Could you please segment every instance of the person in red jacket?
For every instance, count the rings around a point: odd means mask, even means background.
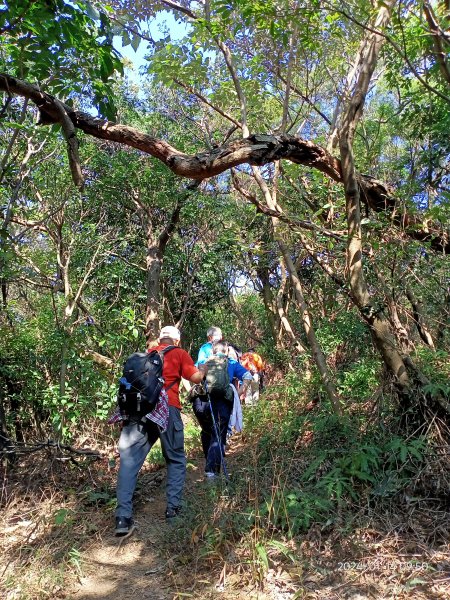
[[[186,471],[186,458],[184,448],[184,435],[179,396],[179,385],[182,377],[193,383],[200,383],[204,376],[201,370],[196,368],[192,359],[188,353],[179,347],[180,341],[180,332],[176,327],[166,326],[160,332],[158,346],[148,349],[161,351],[168,346],[178,346],[165,353],[163,370],[164,386],[168,396],[168,416],[166,408],[166,421],[162,427],[160,419],[153,422],[151,413],[136,422],[131,420],[125,423],[122,429],[119,441],[120,464],[117,484],[116,535],[126,535],[133,525],[132,512],[132,499],[140,469],[155,442],[159,437],[167,468],[166,494],[167,498],[166,520],[172,520],[180,510]]]

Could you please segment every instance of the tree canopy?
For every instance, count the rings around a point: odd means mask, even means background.
[[[159,449],[151,454],[142,487],[156,502],[146,504],[141,556],[118,553],[100,571],[108,586],[105,597],[129,597],[131,580],[146,597],[174,581],[166,596],[219,594],[212,578],[247,596],[255,590],[308,594],[309,572],[315,595],[354,593],[356,577],[368,596],[438,597],[448,563],[448,442],[450,438],[450,287],[448,261],[450,242],[450,51],[448,2],[424,0],[178,0],[7,0],[0,4],[0,454],[2,461],[2,512],[5,597],[39,599],[68,593],[67,579],[80,579],[107,528],[113,502],[117,435],[106,423],[116,405],[121,366],[129,353],[153,347],[163,324],[181,328],[181,344],[195,358],[210,326],[218,326],[237,349],[257,348],[267,366],[267,387],[256,407],[243,407],[246,427],[238,445],[231,441],[232,489],[205,489],[195,480],[200,442],[187,399],[182,397],[191,482],[187,510],[158,575],[147,545],[164,547],[165,534],[158,524]],[[363,562],[379,555],[410,557],[398,574]],[[127,575],[122,586],[116,568]]]

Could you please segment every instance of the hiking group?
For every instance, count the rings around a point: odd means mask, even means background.
[[[180,512],[186,471],[183,422],[181,418],[180,385],[182,380],[189,392],[188,396],[201,430],[201,440],[205,461],[205,479],[212,482],[221,472],[228,478],[224,457],[227,437],[233,427],[237,431],[242,431],[242,418],[241,401],[252,406],[258,401],[264,367],[261,357],[252,350],[242,355],[238,348],[223,340],[220,328],[212,327],[207,330],[207,342],[200,347],[196,364],[187,352],[180,347],[181,332],[176,327],[166,326],[161,330],[157,344],[145,353],[135,353],[126,360],[120,381],[118,396],[118,409],[109,422],[121,421],[121,431],[118,446],[120,461],[117,484],[116,535],[127,535],[133,527],[133,507],[132,502],[139,472],[154,443],[159,439],[167,468],[166,494],[167,504],[165,515],[167,521],[173,521]]]

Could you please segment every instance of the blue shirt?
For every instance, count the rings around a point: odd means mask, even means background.
[[[244,379],[252,379],[252,376],[250,372],[238,362],[236,360],[229,358],[228,361],[228,372],[230,379],[231,383],[235,377],[240,381]]]
[[[194,364],[197,366],[204,363],[213,354],[212,347],[212,342],[207,342],[200,347],[198,355],[197,362]]]

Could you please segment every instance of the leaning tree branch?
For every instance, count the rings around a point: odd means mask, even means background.
[[[351,21],[363,29],[385,39],[395,51],[406,63],[415,77],[426,89],[439,97],[449,104],[450,102],[450,96],[443,93],[437,88],[430,85],[424,77],[423,78],[403,49],[395,42],[393,38],[376,27],[371,27],[361,22],[353,16],[344,10],[333,7],[334,11],[339,12]]]
[[[450,45],[449,44],[444,32],[440,27],[430,2],[426,0],[423,4],[424,13],[428,23],[432,40],[434,50],[433,54],[435,55],[438,64],[442,75],[446,82],[450,85],[450,66],[447,59],[448,53],[446,46]]]
[[[199,92],[195,90],[192,86],[186,84],[177,78],[172,79],[177,85],[196,97],[203,103],[211,108],[220,115],[234,124],[236,128],[242,129],[242,124],[231,116],[225,111],[216,105],[212,104],[206,97]]]
[[[199,180],[211,177],[242,164],[261,166],[282,159],[319,170],[336,182],[342,184],[342,175],[341,162],[320,146],[312,142],[293,135],[265,135],[257,134],[193,155],[189,155],[173,147],[165,141],[146,134],[134,128],[95,117],[83,112],[74,110],[69,105],[63,105],[66,112],[75,127],[94,137],[133,147],[156,158],[162,162],[178,176]],[[424,242],[430,242],[432,249],[450,253],[450,233],[438,222],[424,222],[419,214],[395,211],[398,201],[392,188],[384,183],[369,176],[358,174],[357,178],[362,197],[374,212],[385,212],[393,214],[393,223],[402,228],[411,238]],[[56,98],[42,91],[37,87],[3,73],[0,77],[0,91],[17,94],[33,101],[42,113],[54,121],[60,121],[61,111]]]
[[[256,195],[244,187],[240,181],[236,171],[233,168],[231,171],[232,175],[233,185],[241,195],[243,197],[254,205],[259,213],[276,218],[292,227],[296,227],[314,232],[325,237],[329,237],[342,242],[345,240],[345,235],[343,231],[332,231],[316,225],[310,222],[295,218],[286,214],[280,209],[272,209],[258,199]]]

